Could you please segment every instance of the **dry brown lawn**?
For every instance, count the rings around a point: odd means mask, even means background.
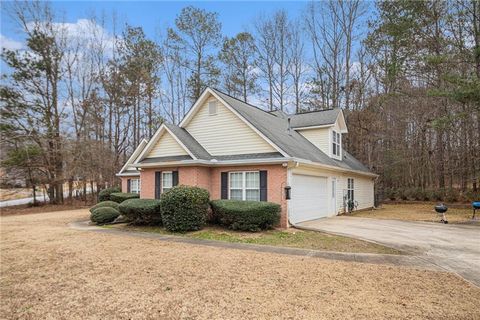
[[[122,235],[98,233],[68,229],[68,222],[89,217],[86,209],[42,214],[5,216],[1,218],[1,247],[0,318],[11,319],[407,319],[480,319],[480,289],[450,273],[368,264],[328,261],[316,258],[300,257],[159,241]]]
[[[408,203],[410,204],[383,204],[379,209],[354,212],[353,216],[374,218],[379,219],[392,219],[412,221],[439,222],[440,218],[434,210],[434,203],[422,203],[414,204]],[[446,215],[447,219],[450,223],[473,223],[472,219],[472,209],[449,207]],[[480,211],[477,210],[477,215],[478,219],[474,222],[480,224]]]
[[[50,212],[71,210],[87,208],[92,206],[91,201],[87,202],[89,204],[85,206],[85,202],[82,200],[73,199],[72,203],[68,203],[68,199],[64,204],[56,204],[58,205],[39,203],[36,207],[29,204],[13,206],[2,208],[0,208],[0,216],[21,215],[29,214],[46,213]]]
[[[353,238],[330,234],[321,232],[301,230],[292,228],[280,230],[279,229],[255,232],[236,231],[230,230],[220,226],[212,225],[206,226],[202,230],[184,233],[176,233],[168,232],[165,228],[158,226],[133,226],[126,224],[116,224],[105,226],[105,228],[126,231],[148,232],[180,236],[198,239],[250,244],[300,248],[324,251],[359,253],[396,254],[404,253],[395,249],[374,243]]]

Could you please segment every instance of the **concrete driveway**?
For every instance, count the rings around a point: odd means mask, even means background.
[[[399,249],[418,255],[435,264],[449,271],[454,272],[480,287],[480,228],[476,226],[469,226],[422,222],[413,222],[351,217],[334,217],[321,219],[300,223],[299,227],[338,234],[357,238],[372,241]]]

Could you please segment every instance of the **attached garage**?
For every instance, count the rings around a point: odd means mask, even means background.
[[[323,177],[308,175],[296,174],[292,174],[292,181],[291,199],[289,202],[289,214],[290,222],[295,224],[300,222],[317,219],[329,216],[328,181],[327,177]]]

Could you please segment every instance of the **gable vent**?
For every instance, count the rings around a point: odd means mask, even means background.
[[[211,101],[208,103],[209,115],[216,115],[217,113],[217,102],[215,101]]]

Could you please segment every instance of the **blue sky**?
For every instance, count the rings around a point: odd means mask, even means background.
[[[134,26],[141,26],[149,37],[155,38],[157,29],[164,29],[166,25],[172,25],[176,16],[184,6],[192,5],[219,13],[219,19],[222,24],[222,31],[224,35],[232,36],[243,30],[245,26],[250,25],[260,13],[269,13],[281,8],[286,9],[292,19],[300,16],[308,1],[245,1],[241,2],[233,1],[192,1],[188,2],[178,1],[161,2],[151,1],[53,1],[52,6],[63,14],[65,21],[56,21],[74,23],[79,19],[90,18],[92,11],[97,15],[104,13],[108,16],[115,12],[121,22],[127,22]],[[16,27],[11,22],[6,12],[2,9],[1,34],[6,37],[13,40],[20,40]]]

